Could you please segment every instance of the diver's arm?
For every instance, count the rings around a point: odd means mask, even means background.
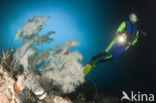
[[[133,41],[132,40],[132,45],[135,45],[137,43],[139,35],[139,30],[137,30],[136,35]]]
[[[124,31],[122,30],[124,30],[126,26],[126,22],[124,22],[126,21],[122,22],[116,31],[116,35],[117,35],[122,32]]]

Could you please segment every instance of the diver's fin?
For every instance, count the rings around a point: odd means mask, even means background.
[[[92,68],[96,67],[96,65],[92,64],[94,65],[88,64],[86,64],[83,69],[83,73],[86,75],[89,73]]]

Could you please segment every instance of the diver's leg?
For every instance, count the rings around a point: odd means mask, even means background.
[[[106,62],[104,61],[108,61],[112,59],[114,58],[107,56],[109,57],[105,57],[105,59],[102,59],[98,60],[95,64],[94,61],[95,61],[101,57],[106,56],[108,52],[109,53],[110,53],[115,50],[117,46],[116,45],[117,38],[115,38],[110,44],[105,51],[98,54],[91,59],[89,63],[85,65],[83,69],[83,73],[86,75],[89,73],[92,68],[94,68],[101,63]]]
[[[93,62],[97,60],[99,58],[107,55],[107,52],[103,51],[105,52],[101,52],[96,55],[97,56],[92,57],[89,63],[92,64],[93,64]]]
[[[96,66],[102,63],[110,61],[118,57],[119,56],[125,51],[126,47],[127,46],[119,47],[120,45],[119,46],[117,42],[110,48],[109,53],[110,51],[112,55],[107,56],[103,59],[99,59],[95,64]]]
[[[111,54],[110,56],[108,56],[103,59],[99,59],[96,63],[91,65],[92,64],[87,64],[84,66],[83,73],[86,75],[90,72],[92,68],[94,68],[100,64],[105,62],[113,60],[113,58]]]
[[[110,56],[108,56],[103,59],[99,59],[95,64],[97,66],[102,63],[113,60],[114,59],[111,54]]]
[[[118,38],[116,37],[109,45],[106,49],[105,52],[108,53],[112,52],[117,46],[116,46]]]
[[[101,57],[108,55],[107,54],[112,52],[117,46],[116,47],[117,42],[116,44],[117,40],[117,38],[116,38],[112,41],[111,42],[104,52],[101,52],[96,55],[97,56],[92,57],[92,58],[89,63],[91,64],[95,63],[93,62],[95,61]]]

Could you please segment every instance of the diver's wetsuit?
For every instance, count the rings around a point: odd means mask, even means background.
[[[90,64],[93,64],[93,62],[96,66],[104,62],[112,60],[115,58],[116,58],[122,54],[130,45],[134,45],[137,41],[138,40],[139,32],[137,25],[133,24],[129,23],[131,22],[126,21],[124,22],[121,23],[121,24],[118,28],[116,32],[117,36],[115,38],[110,44],[104,52],[99,53],[91,59]],[[126,42],[126,44],[118,42],[118,35],[122,33],[126,33],[127,34],[127,38],[128,38]],[[105,57],[103,58],[100,57]]]

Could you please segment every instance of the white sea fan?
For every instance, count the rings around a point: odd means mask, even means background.
[[[47,17],[43,17],[41,16],[37,17],[33,16],[32,18],[28,19],[26,23],[24,24],[23,29],[18,31],[18,33],[16,35],[15,40],[19,38],[21,36],[25,38],[26,37],[31,37],[33,35],[37,34],[42,28],[44,24],[44,22],[49,18]]]
[[[28,58],[34,54],[35,53],[33,49],[29,48],[32,44],[32,40],[31,42],[29,42],[25,44],[19,49],[15,52],[14,57],[14,61],[18,64],[19,64],[23,65],[25,72],[28,72],[28,64],[29,66],[28,62]]]
[[[22,37],[23,41],[23,43],[22,47],[17,50],[14,55],[14,60],[19,64],[23,65],[25,72],[31,72],[37,70],[36,65],[41,63],[43,60],[45,63],[43,67],[42,65],[39,69],[41,72],[41,78],[42,84],[44,84],[43,88],[47,88],[48,85],[52,88],[55,86],[59,87],[59,88],[62,92],[63,93],[69,93],[74,91],[76,87],[83,83],[84,83],[84,75],[82,71],[83,69],[81,62],[82,58],[82,55],[77,51],[72,51],[72,47],[73,48],[79,44],[77,41],[73,40],[67,40],[65,44],[66,45],[60,45],[53,48],[41,51],[35,51],[36,46],[37,46],[45,42],[49,42],[53,40],[53,39],[49,37],[50,35],[54,33],[55,32],[49,32],[46,34],[42,35],[38,35],[42,28],[44,24],[44,21],[48,19],[48,17],[44,17],[41,16],[37,17],[33,17],[27,20],[28,21],[24,24],[23,29],[19,30],[19,31],[16,35],[15,39]],[[31,87],[35,81],[32,77],[32,80],[26,80],[27,87],[33,89],[31,88],[35,88],[38,86]],[[35,69],[29,71],[28,68],[29,66],[29,69]],[[35,74],[37,72],[35,72],[31,74]]]
[[[82,56],[78,51],[74,52],[69,52],[68,54],[64,54],[68,51],[62,51],[61,53],[57,54],[55,58],[51,58],[51,63],[50,61],[49,65],[45,66],[43,73],[41,78],[45,80],[46,79],[50,79],[45,82],[47,83],[49,80],[49,83],[51,83],[50,80],[52,80],[53,81],[51,85],[52,86],[56,85],[60,86],[63,93],[69,93],[74,91],[76,87],[83,83],[84,83],[84,75],[82,71],[83,69],[82,64],[79,62],[82,60]],[[63,46],[67,49],[67,45]],[[73,44],[72,41],[70,41],[71,43],[72,44]],[[73,41],[74,42],[76,43],[76,41]],[[63,48],[62,48],[63,50],[65,49]],[[72,47],[74,47],[73,45]]]
[[[33,55],[35,52],[34,50],[30,49],[26,51],[25,56],[24,54],[20,61],[20,64],[23,65],[25,72],[28,72],[28,68],[29,64],[28,65],[29,59],[29,57]]]
[[[14,61],[18,64],[19,64],[23,65],[25,73],[26,72],[28,72],[29,61],[29,57],[30,57],[35,53],[34,48],[36,48],[32,46],[36,46],[42,44],[42,43],[52,41],[53,39],[49,37],[52,33],[55,33],[53,32],[49,32],[44,35],[40,36],[38,34],[42,28],[44,24],[44,23],[48,18],[49,17],[44,17],[40,16],[38,17],[32,16],[34,17],[29,18],[23,26],[24,27],[20,30],[18,32],[16,35],[15,40],[19,38],[20,37],[24,38],[23,39],[23,44],[21,48],[17,49],[17,50],[14,55]]]

